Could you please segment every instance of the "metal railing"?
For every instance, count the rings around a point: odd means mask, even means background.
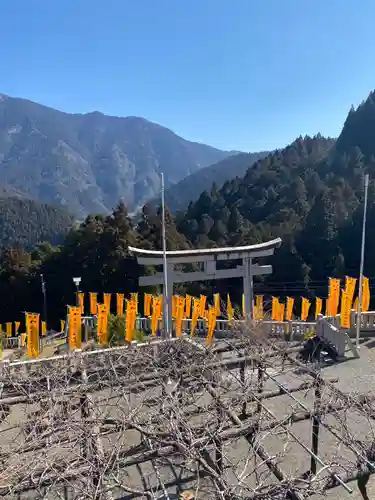
[[[362,312],[360,316],[360,333],[370,333],[375,332],[375,311],[369,311],[367,312]],[[351,316],[351,330],[356,330],[358,314],[356,311],[352,311]]]
[[[274,336],[281,336],[286,338],[297,339],[303,338],[306,334],[315,332],[316,323],[312,322],[292,321],[281,322],[264,320],[260,322],[263,328],[265,328],[268,334]],[[215,335],[219,337],[233,334],[245,328],[246,324],[245,320],[234,320],[230,321],[223,319],[217,319],[215,329]],[[67,338],[69,323],[67,319],[64,331],[48,334],[40,339],[41,346],[49,345],[58,339]],[[152,329],[151,322],[151,318],[145,317],[140,317],[136,319],[136,330],[144,332],[147,335],[151,335]],[[15,337],[4,337],[2,340],[3,349],[12,349],[20,347],[21,336]],[[195,335],[200,336],[207,334],[208,326],[208,322],[204,319],[199,319],[196,324]],[[191,334],[192,319],[184,319],[182,322],[182,333],[187,334]],[[96,317],[86,317],[82,319],[87,329],[92,329],[95,324]],[[157,329],[159,333],[162,329],[162,320],[159,318]],[[173,320],[172,326],[174,331],[175,320]],[[92,337],[89,334],[88,338]]]
[[[292,339],[301,339],[310,334],[314,334],[316,329],[316,322],[290,321],[281,322],[269,320],[263,320],[257,323],[266,329],[267,334],[274,336],[280,336]],[[215,331],[215,335],[219,336],[223,335],[232,334],[246,328],[246,320],[235,320],[231,321],[220,319],[216,321]],[[141,330],[147,334],[151,334],[151,318],[138,318],[136,326],[136,330]],[[194,334],[199,335],[206,334],[208,327],[206,319],[198,319]],[[192,319],[184,319],[182,322],[182,332],[187,334],[191,332]],[[159,318],[157,330],[162,330],[162,320]],[[174,327],[175,321],[172,322]]]
[[[219,318],[216,322],[215,332],[222,333],[228,333],[233,330],[234,324],[243,324],[243,321],[238,321],[228,322],[228,320],[220,320]],[[136,319],[136,330],[142,331],[147,334],[151,334],[152,328],[152,322],[151,318],[142,317]],[[202,334],[207,332],[208,326],[206,319],[199,319],[196,324],[195,333],[198,334]],[[191,331],[192,320],[188,318],[182,320],[182,332],[187,333]],[[158,319],[157,331],[161,331],[162,327],[162,320]],[[174,331],[175,327],[175,320],[172,320],[172,327]]]
[[[316,334],[317,328],[317,322],[313,321],[308,322],[299,320],[285,321],[281,322],[272,320],[265,319],[258,322],[258,325],[262,327],[268,335],[274,336],[278,336],[292,340],[300,340],[308,336]],[[229,321],[225,319],[217,319],[215,329],[215,335],[219,337],[223,336],[232,335],[239,331],[243,330],[246,326],[246,320],[237,320]],[[361,333],[368,333],[375,332],[375,311],[361,313]],[[69,324],[69,320],[67,319],[64,332],[57,332],[41,338],[41,345],[48,345],[58,339],[67,338]],[[138,317],[136,320],[136,330],[144,332],[147,335],[151,335],[151,317]],[[15,337],[4,337],[2,340],[3,349],[13,349],[20,346],[20,336]],[[207,334],[208,326],[208,322],[204,319],[200,318],[197,322],[195,330],[195,335],[201,336]],[[94,328],[96,321],[96,317],[89,316],[81,318],[88,332]],[[340,330],[340,315],[332,317],[323,316],[323,320]],[[182,333],[189,335],[191,331],[192,319],[183,319],[182,324]],[[355,331],[357,319],[357,313],[352,310],[351,317],[351,327],[348,333],[351,337]],[[158,319],[157,331],[161,333],[162,327],[162,320]],[[173,332],[175,329],[175,319],[172,323]],[[88,339],[92,336],[88,334]]]
[[[5,349],[13,349],[19,347],[20,341],[20,336],[16,336],[18,337],[3,337],[2,340],[2,348]]]
[[[366,312],[361,312],[360,319],[360,334],[375,334],[375,311],[370,311]],[[350,317],[350,327],[347,332],[350,337],[354,338],[356,335],[356,330],[358,314],[355,310],[352,309]],[[334,316],[323,316],[322,319],[333,326],[339,329],[341,328],[340,321],[340,314]]]
[[[316,322],[294,321],[288,321],[280,322],[272,320],[265,320],[260,322],[263,328],[265,328],[267,334],[274,336],[279,336],[293,340],[299,340],[304,338],[308,335],[314,335],[316,330]]]
[[[13,337],[2,337],[2,349],[13,349],[21,347],[21,335]],[[47,335],[40,338],[41,345],[43,346],[48,345],[52,343],[56,340],[62,338],[66,336],[65,332],[55,332]]]

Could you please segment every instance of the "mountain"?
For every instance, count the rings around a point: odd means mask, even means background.
[[[60,244],[74,224],[74,220],[72,216],[63,210],[31,200],[8,197],[0,198],[0,241],[2,247],[18,247],[31,249],[36,245],[43,242],[48,242],[52,244]]]
[[[25,198],[25,194],[22,192],[6,184],[0,184],[0,198],[12,197],[19,198]]]
[[[70,212],[80,216],[90,213],[108,212],[121,198],[132,211],[160,193],[160,173],[164,171],[166,187],[203,168],[219,161],[232,154],[203,144],[186,141],[166,128],[138,117],[111,117],[98,112],[83,114],[69,114],[26,100],[0,94],[0,184],[6,185],[28,198],[53,205],[66,207]]]
[[[260,152],[258,153],[242,153],[230,156],[227,158],[193,173],[172,186],[166,191],[165,195],[166,205],[173,211],[185,209],[191,201],[194,202],[203,190],[210,190],[213,183],[219,188],[228,180],[238,176],[243,176],[247,169],[251,167],[254,162],[267,156],[270,152]],[[160,199],[156,199],[155,204],[160,203]]]

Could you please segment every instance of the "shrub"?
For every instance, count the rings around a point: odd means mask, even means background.
[[[110,315],[108,321],[108,342],[110,346],[121,345],[125,344],[125,316],[118,316]]]
[[[144,342],[146,339],[146,335],[143,331],[137,330],[134,332],[133,339],[139,342]]]
[[[110,315],[108,322],[108,342],[110,346],[123,345],[127,342],[125,340],[126,332],[126,320],[125,316],[118,316]],[[133,340],[140,342],[144,342],[147,336],[144,331],[138,330],[134,330]]]

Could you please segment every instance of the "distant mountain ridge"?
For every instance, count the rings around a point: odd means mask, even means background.
[[[222,151],[204,144],[187,141],[166,128],[138,117],[114,117],[95,112],[84,114],[70,114],[29,101],[0,94],[0,184],[20,195],[46,203],[67,208],[69,212],[81,217],[89,213],[108,212],[121,198],[132,211],[160,193],[160,173],[164,171],[166,187],[173,185],[189,175],[229,156],[232,152]]]
[[[256,153],[241,153],[230,156],[219,162],[193,173],[172,186],[166,192],[165,197],[167,206],[173,211],[186,209],[190,202],[195,202],[199,197],[202,191],[206,190],[209,191],[214,183],[220,189],[225,182],[238,176],[240,177],[244,175],[247,169],[251,167],[255,162],[262,159],[267,156],[271,152],[263,151]],[[155,204],[159,201],[155,199]]]

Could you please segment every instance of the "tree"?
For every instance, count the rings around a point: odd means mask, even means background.
[[[335,218],[335,208],[328,192],[326,192],[316,197],[315,201],[307,217],[305,226],[298,237],[297,248],[302,258],[311,269],[314,279],[326,279],[331,275],[335,268],[334,262],[338,251],[338,230]]]

